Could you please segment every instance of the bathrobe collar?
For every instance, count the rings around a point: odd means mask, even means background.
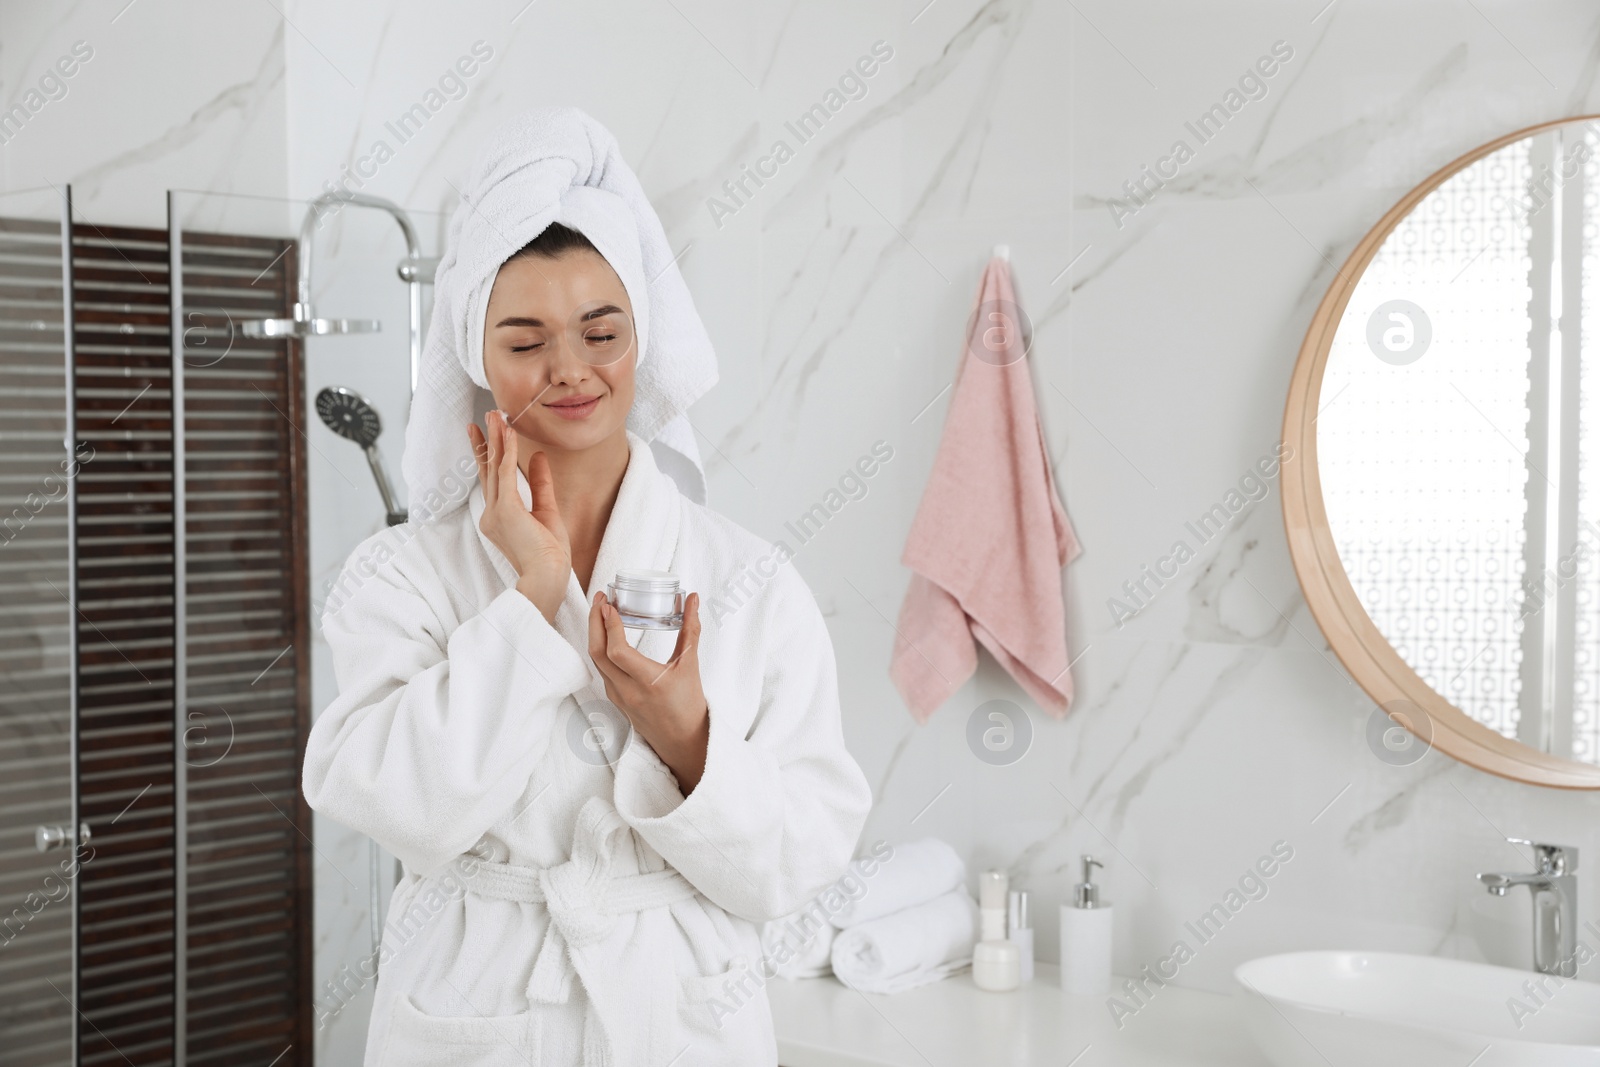
[[[587,596],[574,571],[569,571],[567,592],[556,618],[556,628],[568,642],[579,648],[587,647],[589,607],[593,593],[608,586],[619,569],[672,570],[680,524],[681,493],[674,482],[657,467],[649,443],[631,430],[625,430],[630,449],[629,460],[599,548]],[[481,529],[481,520],[486,504],[481,483],[474,483],[469,500],[469,512],[479,539],[491,562],[510,587],[519,575],[509,560]],[[525,507],[531,508],[531,489],[521,468],[517,473],[518,492]],[[667,634],[628,629],[629,643],[639,648],[639,636],[663,637]]]

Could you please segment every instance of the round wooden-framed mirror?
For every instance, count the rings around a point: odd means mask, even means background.
[[[1486,772],[1528,783],[1569,789],[1600,789],[1600,115],[1585,115],[1520,129],[1472,150],[1431,175],[1389,210],[1355,247],[1324,296],[1309,326],[1292,376],[1284,419],[1283,508],[1291,558],[1312,615],[1351,676],[1413,739]]]

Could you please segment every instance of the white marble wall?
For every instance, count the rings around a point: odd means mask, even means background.
[[[1158,958],[1278,840],[1295,856],[1176,980],[1226,990],[1233,965],[1254,955],[1305,947],[1359,946],[1524,962],[1526,900],[1487,898],[1472,875],[1522,864],[1506,834],[1596,848],[1600,798],[1513,785],[1431,755],[1409,768],[1380,763],[1363,740],[1372,705],[1342,672],[1306,611],[1288,560],[1276,491],[1240,518],[1137,618],[1117,628],[1105,604],[1276,444],[1288,374],[1313,308],[1354,242],[1406,189],[1464,150],[1516,126],[1595,109],[1600,20],[1578,0],[1179,2],[940,0],[899,5],[678,3],[371,5],[323,0],[237,21],[225,33],[233,56],[161,83],[152,56],[115,60],[112,35],[27,160],[0,148],[7,188],[50,171],[86,184],[107,221],[146,221],[164,182],[305,199],[369,153],[385,127],[481,39],[494,56],[360,188],[417,210],[435,248],[459,180],[486,131],[514,109],[548,101],[578,103],[614,130],[659,211],[722,358],[722,384],[695,409],[716,507],[773,539],[880,438],[895,457],[797,557],[834,631],[848,739],[877,794],[867,839],[942,835],[977,868],[1002,865],[1033,897],[1040,958],[1055,958],[1056,912],[1085,850],[1106,859],[1105,894],[1118,907],[1116,968],[1129,973]],[[925,727],[914,726],[887,677],[891,627],[909,576],[898,557],[934,453],[976,281],[993,243],[1010,244],[1020,296],[1036,327],[1032,366],[1058,483],[1086,551],[1065,575],[1078,703],[1060,723],[1032,710],[1032,750],[1007,768],[981,764],[965,741],[969,712],[994,697],[1030,703],[991,660]],[[383,449],[398,473],[404,405],[403,291],[390,272],[400,246],[385,221],[344,216],[331,233],[316,295],[324,314],[383,316],[381,338],[324,342],[311,352],[311,388],[342,383],[372,396],[390,426]],[[313,425],[313,571],[320,582],[380,519],[358,452]],[[894,55],[746,207],[718,226],[706,203],[880,39]],[[1146,206],[1118,224],[1111,200],[1279,40],[1294,50],[1267,87]],[[364,953],[365,855],[358,837],[319,823],[319,976]],[[83,3],[65,21],[32,17],[28,46],[0,46],[0,87],[8,95],[62,38],[61,25],[115,14]],[[150,3],[125,12],[148,48],[201,51],[223,31]],[[365,1000],[340,1015],[322,1041],[323,1063],[356,1063],[365,1029]],[[94,112],[90,78],[119,78],[116,123]],[[1600,915],[1596,881],[1581,873],[1584,914]],[[332,699],[332,678],[317,663],[316,708]]]
[[[46,101],[15,136],[0,145],[0,190],[72,185],[79,219],[93,223],[166,226],[165,190],[182,188],[246,196],[283,196],[287,180],[284,34],[290,32],[269,5],[218,5],[189,0],[164,4],[130,3],[125,0],[80,0],[66,5],[25,1],[0,5],[0,102],[9,110],[49,75],[70,68],[73,74],[40,94]],[[56,60],[71,54],[75,43],[90,59],[55,69]]]

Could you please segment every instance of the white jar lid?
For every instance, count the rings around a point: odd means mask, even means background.
[[[995,939],[976,942],[973,947],[973,956],[978,963],[997,963],[1001,965],[1018,962],[1020,955],[1020,947],[1014,942],[1008,939]]]
[[[679,584],[678,577],[671,572],[648,569],[618,569],[615,574],[615,584],[636,589],[657,590],[675,590]]]

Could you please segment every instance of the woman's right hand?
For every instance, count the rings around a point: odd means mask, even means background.
[[[488,434],[472,422],[467,428],[478,462],[478,471],[486,502],[479,529],[502,551],[519,575],[516,585],[552,624],[568,587],[572,565],[569,536],[557,506],[552,475],[544,452],[535,452],[526,473],[532,496],[532,510],[523,507],[517,484],[517,437],[500,412],[491,410],[487,417]]]

